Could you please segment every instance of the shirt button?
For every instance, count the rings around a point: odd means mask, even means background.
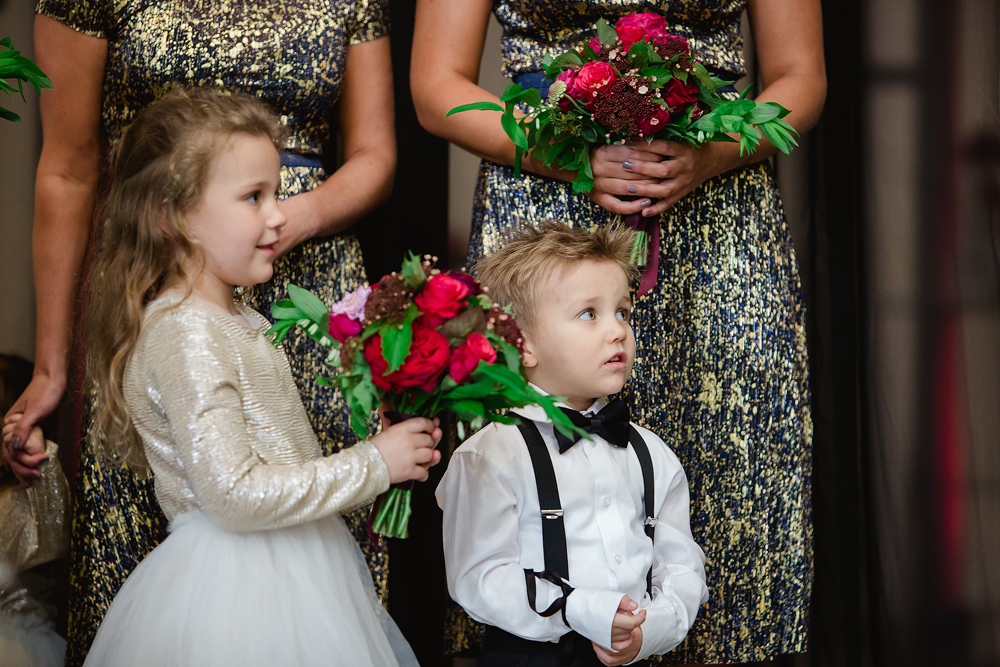
[[[619,563],[619,565],[622,561],[622,556],[617,554],[614,556],[616,563]]]
[[[606,507],[611,505],[611,501],[610,497],[605,497],[604,500],[604,504]]]

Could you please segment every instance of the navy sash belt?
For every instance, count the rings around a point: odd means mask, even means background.
[[[527,72],[516,75],[512,80],[516,83],[521,84],[523,88],[533,88],[539,91],[543,99],[548,95],[548,90],[552,82],[545,75],[544,71],[534,71],[532,72]],[[735,80],[739,78],[739,75],[709,67],[708,70],[710,74],[724,80]],[[728,93],[737,92],[733,85],[721,86],[716,91],[720,93]]]
[[[280,162],[281,166],[290,167],[300,167],[323,168],[322,157],[318,155],[298,153],[287,151],[280,152]]]

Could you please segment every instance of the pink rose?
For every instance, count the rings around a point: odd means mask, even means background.
[[[622,41],[625,52],[636,42],[645,39],[650,45],[654,39],[666,37],[666,19],[658,14],[646,12],[648,13],[634,13],[623,17],[615,24],[615,29]]]
[[[469,287],[462,281],[445,274],[435,274],[427,281],[422,292],[414,298],[414,302],[423,314],[422,323],[428,326],[438,326],[446,320],[457,315],[464,304],[464,300],[469,293]]]
[[[599,61],[592,61],[583,65],[578,72],[574,82],[574,88],[581,93],[581,97],[589,104],[594,100],[599,93],[615,82],[618,78],[618,74],[611,64]]]
[[[342,343],[348,338],[355,336],[361,333],[362,329],[361,323],[345,314],[341,313],[334,313],[330,315],[329,326],[329,335],[336,340]]]
[[[557,80],[566,84],[566,97],[560,98],[558,105],[561,110],[566,111],[574,107],[570,98],[575,99],[582,104],[587,103],[582,92],[576,87],[575,82],[577,77],[577,73],[575,69],[571,68],[564,71],[558,75]]]
[[[480,361],[485,361],[489,364],[493,364],[496,360],[496,352],[485,336],[479,333],[472,333],[464,343],[452,352],[449,367],[449,374],[456,383],[461,384],[468,380]]]

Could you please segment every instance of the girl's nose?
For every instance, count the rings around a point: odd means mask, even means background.
[[[284,226],[287,222],[287,217],[282,210],[276,200],[271,214],[268,218],[267,224],[270,229],[277,229]]]

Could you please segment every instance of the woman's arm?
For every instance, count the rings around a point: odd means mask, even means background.
[[[412,94],[419,121],[425,129],[481,157],[500,164],[514,165],[514,145],[500,127],[500,112],[481,111],[462,113],[446,118],[447,111],[457,106],[480,101],[500,102],[497,97],[477,85],[479,70],[492,4],[490,0],[418,0],[416,13],[410,77]],[[550,170],[531,157],[524,157],[522,168],[540,174],[572,181],[573,173]]]
[[[90,230],[95,190],[99,172],[101,99],[107,49],[106,40],[88,36],[43,15],[37,15],[34,36],[38,64],[53,82],[53,91],[43,91],[40,102],[43,133],[43,144],[36,177],[32,251],[37,313],[36,326],[36,363],[32,382],[7,414],[23,414],[13,433],[13,441],[26,442],[32,427],[54,411],[65,390],[69,351],[75,317],[76,297]],[[14,460],[11,465],[19,477],[32,476]]]
[[[396,164],[392,67],[389,37],[384,37],[348,46],[343,87],[339,100],[340,131],[344,146],[344,164],[317,189],[282,200],[281,207],[289,219],[283,231],[278,250],[283,253],[305,240],[342,231],[383,202],[391,193]]]
[[[748,0],[748,12],[755,43],[762,91],[754,98],[759,102],[777,102],[792,111],[785,119],[802,135],[811,129],[820,116],[826,97],[826,79],[823,52],[820,0]],[[595,171],[597,189],[610,193],[593,199],[610,210],[625,212],[615,195],[629,194],[659,200],[644,210],[644,216],[656,215],[671,206],[706,180],[737,167],[761,161],[776,153],[777,149],[763,138],[756,152],[741,156],[736,143],[707,143],[699,147],[657,140],[647,146],[641,142],[635,147],[607,147],[607,158]],[[652,162],[647,159],[651,153],[666,158],[661,162]],[[655,179],[659,182],[629,183],[634,178]],[[631,184],[638,192],[629,193],[627,187]],[[631,169],[624,168],[624,160],[632,163]]]

